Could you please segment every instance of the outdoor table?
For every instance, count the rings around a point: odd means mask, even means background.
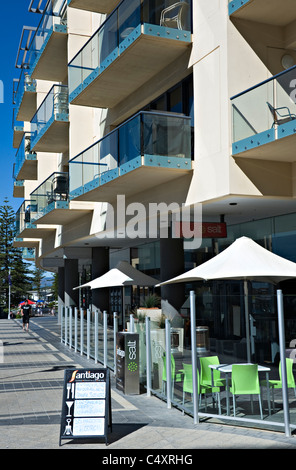
[[[226,377],[226,395],[227,411],[227,415],[230,415],[229,394],[229,376],[232,372],[232,368],[233,364],[212,364],[208,366],[211,368],[212,386],[214,385],[213,372],[213,370],[219,370],[221,373],[225,373]],[[258,372],[265,372],[266,374],[266,379],[267,385],[269,381],[269,376],[270,368],[265,366],[258,365]],[[271,414],[270,399],[270,391],[268,386],[267,387],[267,393],[268,407],[269,415]],[[249,363],[244,363],[247,364],[251,364]],[[245,365],[243,364],[238,364],[241,365]]]

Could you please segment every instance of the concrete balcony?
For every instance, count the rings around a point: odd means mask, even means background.
[[[13,97],[13,103],[15,106],[16,120],[23,121],[30,121],[36,110],[37,103],[36,80],[32,79],[28,71],[22,69],[19,80],[14,80]]]
[[[13,197],[19,198],[23,198],[24,196],[24,180],[18,180],[20,181],[14,180],[13,185]]]
[[[14,123],[16,124],[13,127],[13,148],[17,148],[19,147],[24,135],[24,128],[23,123],[17,123],[19,124]]]
[[[16,154],[16,161],[14,169],[14,176],[16,180],[37,180],[37,154],[31,151],[31,133],[24,133],[24,134]]]
[[[16,213],[15,224],[15,238],[26,238],[41,239],[45,237],[57,229],[53,226],[39,227],[34,221],[34,217],[36,213],[36,201],[31,199],[24,201]]]
[[[236,28],[272,74],[275,74],[296,64],[296,31],[295,27],[296,19],[296,10],[294,0],[233,0],[229,2],[229,12],[230,18]]]
[[[276,75],[265,81],[235,96],[231,100],[232,108],[233,136],[232,153],[234,157],[283,162],[296,162],[296,156],[295,150],[296,140],[296,65],[286,71]]]
[[[31,42],[28,53],[28,62],[31,78],[53,81],[63,81],[67,75],[67,25],[66,16],[62,13],[66,2],[56,2],[49,0],[47,6],[42,15],[42,17]]]
[[[61,85],[54,85],[38,109],[31,121],[31,130],[32,134],[31,145],[32,150],[43,152],[53,152],[62,153],[68,151],[69,147],[69,121],[68,98],[68,87]]]
[[[68,6],[70,7],[93,12],[105,14],[109,14],[110,13],[117,7],[121,0],[68,0]]]
[[[81,203],[69,202],[69,180],[68,173],[64,173],[55,172],[31,193],[31,200],[36,202],[35,210],[31,217],[33,223],[37,223],[41,225],[45,224],[50,225],[65,225],[93,211],[92,206]]]
[[[188,174],[192,171],[191,152],[191,127],[190,118],[183,115],[178,115],[171,113],[159,113],[141,112],[117,128],[102,139],[71,160],[69,164],[70,180],[70,198],[76,201],[112,201],[117,194],[123,194],[127,197],[179,178],[184,175]]]
[[[95,107],[112,108],[143,85],[173,62],[178,60],[191,46],[191,7],[189,2],[179,2],[174,10],[166,9],[163,1],[163,8],[155,9],[155,3],[150,0],[124,0],[111,14],[69,64],[68,70],[69,82],[69,100],[72,104]]]
[[[245,20],[277,26],[286,26],[296,20],[296,12],[294,0],[269,0],[268,3],[261,0],[229,0],[229,15],[233,18],[237,18]]]
[[[27,239],[18,237],[14,237],[13,242],[13,246],[17,248],[34,248],[36,252],[37,248],[38,249],[40,241],[39,239]]]

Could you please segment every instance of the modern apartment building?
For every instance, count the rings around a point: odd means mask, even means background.
[[[59,306],[91,307],[119,313],[121,327],[126,323],[121,289],[117,286],[107,289],[72,289],[107,272],[123,261],[160,282],[171,278],[209,259],[242,235],[248,236],[272,251],[294,261],[296,257],[295,155],[296,129],[296,9],[293,0],[182,0],[50,0],[42,2],[30,2],[31,14],[41,16],[37,30],[25,26],[19,51],[20,75],[15,84],[15,110],[14,146],[16,150],[14,196],[20,198],[15,245],[35,249],[35,263],[46,270],[59,273]],[[235,346],[246,336],[241,283],[228,281],[167,286],[155,289],[157,293],[186,318],[189,290],[195,288],[197,295],[198,323],[209,327],[211,341],[215,340],[222,353],[236,354]],[[276,353],[276,318],[273,286],[266,284],[250,283],[251,320],[257,324],[253,334],[256,359],[273,361]],[[196,208],[202,207],[203,236],[200,244],[175,234],[176,222],[170,211],[190,206],[193,222]],[[147,284],[126,287],[124,306],[130,309],[154,289],[147,279]],[[294,338],[296,325],[292,317],[294,298],[288,297],[286,320],[290,339]],[[284,293],[295,294],[295,282],[283,283]],[[157,207],[165,208],[159,214],[152,211]]]

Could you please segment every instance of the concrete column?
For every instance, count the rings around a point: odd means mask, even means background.
[[[78,306],[79,298],[79,293],[78,289],[73,291],[73,288],[79,286],[78,259],[65,259],[64,277],[64,287],[65,297],[64,301],[66,306]]]
[[[61,318],[62,308],[64,307],[65,303],[64,301],[65,297],[64,278],[64,267],[59,267],[58,270],[58,324],[62,323],[61,322]]]
[[[96,247],[92,249],[92,280],[104,274],[109,271],[109,249],[102,247]],[[92,290],[92,301],[93,309],[99,309],[102,311],[106,310],[109,314],[109,289],[108,288],[104,289],[96,289]]]
[[[180,239],[160,238],[160,276],[161,282],[172,278],[184,272],[184,257],[183,240]],[[185,300],[184,293],[184,283],[179,283],[177,284],[169,285],[161,287],[161,295],[163,300],[167,300],[177,310],[181,307]]]

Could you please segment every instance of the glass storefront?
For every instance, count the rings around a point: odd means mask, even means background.
[[[242,281],[198,281],[185,284],[185,296],[181,308],[162,311],[141,315],[136,309],[151,292],[148,288],[129,287],[126,292],[129,307],[125,317],[125,325],[119,325],[119,331],[132,328],[129,314],[133,313],[134,331],[140,334],[140,378],[142,390],[147,390],[147,370],[149,374],[149,391],[165,400],[170,400],[173,405],[194,416],[192,361],[196,357],[199,396],[198,405],[198,419],[217,419],[239,425],[284,431],[284,412],[281,380],[279,334],[277,308],[277,288],[282,289],[284,300],[285,343],[287,364],[289,409],[291,428],[296,427],[296,392],[292,374],[296,355],[296,321],[295,317],[296,295],[296,281],[291,280],[283,282],[276,286],[268,283],[248,281],[248,319],[245,314],[244,286]],[[205,239],[198,250],[184,252],[184,272],[203,263],[228,247],[236,239],[242,236],[248,236],[265,248],[295,262],[296,224],[296,213],[283,216],[271,218],[228,227],[227,239]],[[136,268],[156,278],[160,276],[161,243],[156,241],[123,250],[117,250],[110,253],[114,263],[123,256]],[[251,363],[257,365],[257,372],[260,385],[260,393],[251,399],[250,395],[242,393],[235,397],[235,415],[231,383],[232,371],[226,368],[232,364],[248,364],[248,350]],[[103,317],[99,319],[98,348],[99,360],[108,357],[108,366],[114,368],[114,319],[111,315],[104,337],[104,326]],[[196,351],[192,355],[192,335],[190,293],[194,293],[196,318],[194,329],[196,336]],[[207,378],[203,368],[204,357],[210,357],[215,364],[207,368]],[[90,341],[95,342],[94,318],[92,313]],[[87,341],[87,325],[84,317],[84,332],[81,336],[85,345]],[[62,323],[62,330],[69,327],[68,319]],[[147,321],[145,315],[149,315],[149,336],[147,336]],[[147,350],[149,346],[151,359],[147,365]],[[94,344],[89,349],[94,356]],[[212,379],[216,379],[216,387],[211,383]]]

